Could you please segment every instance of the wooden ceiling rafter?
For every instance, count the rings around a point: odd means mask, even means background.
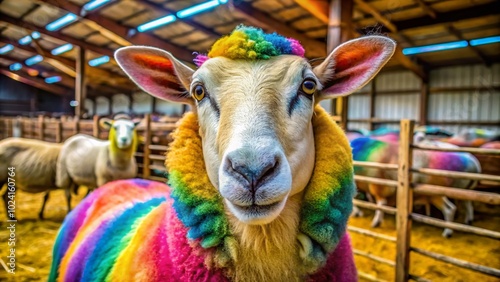
[[[189,18],[178,18],[177,20],[181,22],[185,23],[190,26],[197,30],[216,38],[220,37],[221,35],[213,30],[202,25]],[[140,3],[145,6],[151,9],[162,12],[166,14],[171,14],[175,15],[177,12],[164,6],[163,5],[148,1],[149,0],[144,0],[140,1]]]
[[[109,49],[105,48],[86,42],[80,40],[57,31],[48,31],[43,27],[39,27],[31,23],[14,18],[1,12],[0,13],[0,21],[3,21],[11,25],[27,29],[33,31],[38,31],[40,34],[58,39],[65,42],[78,46],[96,53],[113,57],[114,50]]]
[[[56,68],[62,71],[60,68],[64,68],[65,67],[71,69],[71,75],[65,71],[64,72],[72,77],[76,77],[75,69],[76,65],[76,61],[65,57],[61,56],[52,55],[50,51],[43,49],[41,54],[39,51],[29,45],[20,45],[17,41],[9,40],[4,37],[0,37],[0,42],[8,44],[12,44],[16,48],[35,54],[39,54],[44,56],[46,62],[50,64]],[[111,86],[117,87],[117,90],[122,91],[130,91],[130,89],[135,89],[134,85],[130,81],[127,77],[116,74],[109,71],[105,69],[86,66],[88,75],[91,76],[105,77],[109,77],[114,85]]]
[[[28,66],[23,65],[23,68],[28,69],[32,69],[37,71],[41,74],[44,73],[49,77],[54,76],[60,76],[61,78],[61,84],[67,87],[74,87],[74,79],[70,76],[66,74],[62,73],[55,72],[37,64],[38,65]],[[10,61],[14,63],[19,61],[19,59],[12,57],[7,54],[3,54],[5,55],[0,55],[0,58],[3,59]]]
[[[487,66],[491,65],[491,62],[487,56],[485,55],[477,48],[468,44],[467,48],[473,52],[480,59],[483,64]],[[452,24],[448,24],[447,26],[446,24],[446,28],[450,34],[454,35],[457,39],[462,40],[467,40],[460,31],[455,28]]]
[[[251,5],[244,2],[238,2],[230,7],[240,13],[246,21],[255,26],[274,31],[287,37],[290,37],[299,40],[306,50],[306,55],[308,53],[316,57],[326,57],[326,43],[312,38],[295,30],[284,23],[274,19],[269,15],[251,7]]]
[[[432,18],[427,15],[421,17],[396,21],[392,22],[398,27],[399,31],[409,30],[409,29],[426,27],[436,25],[445,24],[465,20],[498,14],[500,10],[500,2],[494,1],[489,3],[483,4],[478,4],[471,7],[455,10],[444,12],[437,13],[436,18]],[[387,32],[389,29],[383,29],[382,32]]]
[[[431,7],[423,0],[415,0],[420,7],[421,7],[424,12],[432,18],[435,19],[437,17],[436,12],[432,7]]]
[[[42,79],[31,77],[30,76],[20,72],[15,73],[5,68],[0,68],[0,73],[14,80],[34,87],[43,90],[56,94],[60,96],[70,97],[71,89],[58,85],[50,84],[45,83]]]
[[[161,49],[168,50],[177,56],[179,59],[190,62],[193,58],[192,52],[165,40],[159,38],[149,33],[139,32],[131,33],[131,29],[103,16],[95,12],[86,14],[80,19],[85,25],[90,25],[93,29],[100,30],[101,34],[109,39],[122,46],[137,45],[147,45],[156,47]],[[40,0],[43,2],[66,11],[79,15],[81,15],[82,7],[79,6],[68,1],[48,0]]]

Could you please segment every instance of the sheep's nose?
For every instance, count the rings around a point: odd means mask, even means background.
[[[128,138],[126,137],[122,137],[121,136],[120,141],[123,143],[127,142]]]
[[[261,153],[243,149],[239,149],[229,153],[226,158],[226,171],[231,175],[242,182],[245,186],[245,188],[249,190],[254,194],[261,185],[266,181],[268,181],[275,176],[278,165],[278,154],[274,154],[266,152]]]

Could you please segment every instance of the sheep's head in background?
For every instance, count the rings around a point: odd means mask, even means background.
[[[133,149],[135,150],[138,141],[138,137],[135,128],[139,122],[135,122],[130,120],[124,119],[111,120],[111,119],[104,118],[99,121],[101,127],[105,129],[109,130],[109,134],[108,138],[112,145],[111,149],[112,148],[117,148],[121,150]]]
[[[222,38],[215,44],[208,56],[197,62],[200,66],[196,71],[177,60],[172,54],[155,48],[138,46],[126,47],[117,51],[115,56],[122,69],[144,90],[157,98],[191,105],[197,115],[203,144],[203,155],[208,175],[212,184],[218,189],[229,209],[240,221],[250,224],[267,224],[278,216],[286,203],[287,197],[302,191],[310,179],[315,160],[315,147],[311,122],[315,106],[322,100],[348,95],[368,83],[393,54],[396,44],[390,39],[380,36],[368,36],[350,41],[339,46],[319,65],[313,68],[303,56],[303,50],[299,42],[281,37],[275,37],[274,42],[249,40],[248,33],[263,32],[255,28],[239,27],[231,36]]]

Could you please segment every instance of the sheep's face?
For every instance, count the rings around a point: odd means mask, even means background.
[[[197,113],[203,145],[204,158],[209,178],[223,198],[229,211],[242,222],[250,224],[265,224],[274,220],[283,209],[289,196],[300,192],[305,188],[311,176],[315,159],[315,147],[311,122],[314,106],[321,100],[348,95],[366,84],[392,56],[395,46],[393,40],[378,36],[370,36],[348,42],[338,47],[318,67],[312,68],[306,60],[298,56],[284,55],[265,60],[245,61],[218,57],[207,60],[198,70],[194,71],[177,60],[169,53],[151,47],[128,47],[120,49],[115,56],[121,67],[143,89],[156,97],[172,101],[190,104]]]
[[[101,125],[105,128],[109,129],[109,139],[117,148],[122,150],[130,148],[133,144],[136,138],[135,128],[137,124],[132,121],[128,120],[121,120],[123,119],[113,121],[106,119],[101,120]]]
[[[287,197],[304,189],[310,179],[314,163],[314,141],[311,121],[315,99],[314,95],[319,88],[320,82],[305,59],[295,56],[281,56],[263,61],[236,61],[221,57],[209,60],[194,73],[190,86],[190,92],[196,103],[203,145],[204,156],[210,180],[223,197],[229,210],[241,221],[254,224],[266,223],[276,218],[286,203]]]

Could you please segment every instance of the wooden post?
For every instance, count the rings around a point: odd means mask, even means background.
[[[75,99],[77,103],[75,110],[75,116],[82,117],[85,108],[84,106],[86,95],[86,90],[85,67],[86,62],[85,49],[80,46],[77,50],[76,59],[76,71],[75,94]]]
[[[93,136],[97,138],[99,138],[100,133],[99,128],[99,117],[98,115],[94,115],[93,118]]]
[[[350,0],[331,0],[329,8],[329,27],[327,39],[327,53],[329,53],[336,47],[352,38],[353,22],[352,24],[353,6],[353,2]],[[347,118],[348,100],[346,96],[331,100],[331,113],[337,115],[341,116],[340,124],[342,128],[347,129],[348,116]]]
[[[146,124],[146,128],[144,133],[145,135],[144,153],[143,160],[143,178],[147,180],[150,176],[150,170],[149,165],[150,167],[150,159],[151,149],[150,151],[151,137],[152,133],[151,132],[151,114],[146,114],[145,116]]]
[[[411,233],[411,220],[410,215],[412,211],[413,203],[413,191],[411,186],[412,148],[414,121],[408,120],[402,120],[400,124],[400,131],[398,171],[397,204],[396,229],[397,230],[396,263],[396,282],[404,282],[408,281],[409,275],[410,235]]]
[[[134,94],[130,93],[127,95],[129,99],[129,113],[132,113],[133,109],[133,101],[134,103],[133,95]]]
[[[80,118],[77,116],[75,116],[74,121],[74,135],[78,134],[80,130],[79,121],[80,123]]]
[[[96,97],[93,101],[93,110],[92,114],[94,115],[97,115],[97,99]]]
[[[113,100],[112,96],[107,99],[109,99],[108,110],[110,116],[110,118],[113,113],[112,106]]]
[[[6,132],[6,136],[5,136],[6,138],[11,137],[12,137],[13,133],[12,134],[13,130],[12,131],[13,127],[13,124],[12,119],[8,118],[6,119],[5,120]]]
[[[58,120],[56,123],[56,127],[55,142],[57,143],[61,143],[62,141],[62,124],[61,120]]]
[[[369,120],[370,118],[369,125],[369,129],[370,131],[374,130],[374,124],[373,119],[375,116],[375,111],[376,105],[375,101],[376,91],[376,77],[372,79],[370,87],[369,100],[369,107],[370,105],[369,114]]]
[[[39,115],[38,118],[38,136],[40,140],[44,140],[44,117],[43,115]]]
[[[152,103],[152,113],[155,113],[156,111],[157,99],[154,97],[153,96]]]
[[[429,83],[423,80],[422,79],[421,85],[420,102],[419,121],[419,125],[422,126],[427,124],[428,103],[429,95]]]
[[[35,97],[32,97],[30,100],[30,111],[32,112],[36,112],[37,110],[37,101]]]

